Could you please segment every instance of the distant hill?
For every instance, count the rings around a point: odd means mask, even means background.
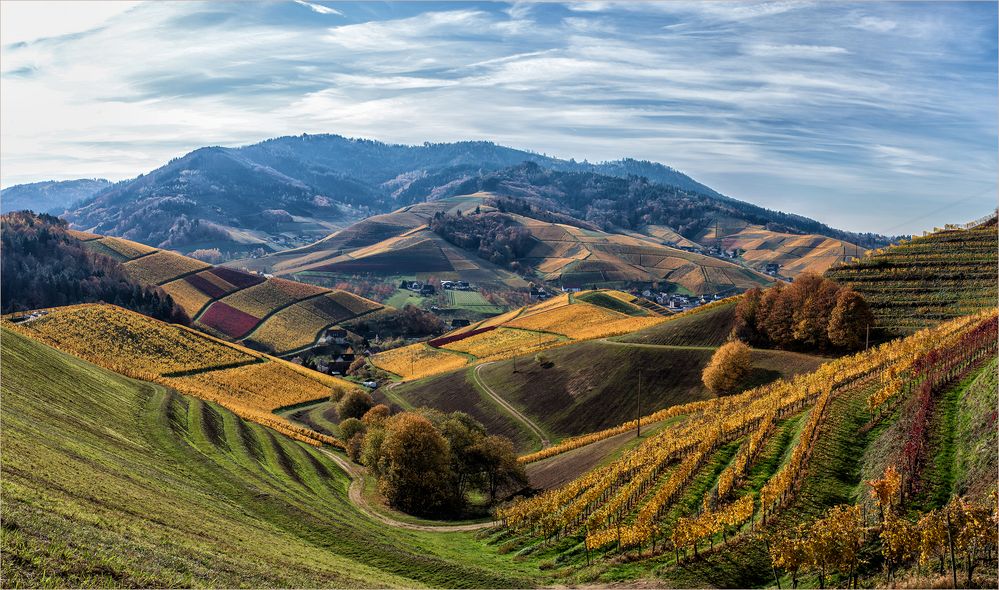
[[[224,253],[237,256],[261,249],[268,252],[303,246],[360,219],[439,198],[483,190],[544,199],[544,203],[607,231],[636,230],[643,225],[665,225],[690,239],[720,213],[789,233],[815,233],[868,246],[887,243],[881,236],[853,236],[799,216],[769,211],[729,198],[664,164],[628,159],[599,163],[565,160],[485,142],[428,143],[416,146],[395,145],[334,135],[304,135],[277,138],[238,148],[206,147],[191,152],[147,174],[109,187],[65,215],[76,229],[97,231],[187,253],[200,248],[218,248]]]
[[[103,179],[79,179],[64,181],[46,181],[26,184],[14,185],[0,191],[0,213],[7,213],[12,211],[29,210],[39,213],[61,214],[67,209],[78,203],[91,197],[112,184],[108,181]]]
[[[383,277],[409,276],[418,279],[463,280],[493,288],[526,286],[526,282],[510,270],[567,287],[620,286],[635,283],[660,283],[662,288],[690,294],[733,293],[768,283],[768,278],[734,263],[665,245],[659,238],[603,232],[589,222],[525,207],[490,193],[474,193],[408,206],[392,213],[371,217],[309,246],[236,263],[260,271],[312,280],[326,276],[377,275]]]

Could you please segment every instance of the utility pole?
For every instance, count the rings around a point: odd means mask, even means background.
[[[640,438],[641,434],[641,396],[642,376],[642,372],[639,368],[638,392],[637,407],[637,433],[636,438]]]
[[[866,327],[865,345],[865,349],[866,351],[869,347],[869,339],[870,327],[869,322]]]

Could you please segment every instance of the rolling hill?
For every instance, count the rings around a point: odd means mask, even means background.
[[[995,216],[990,221],[967,229],[957,228],[940,230],[885,248],[872,251],[867,256],[829,270],[825,275],[842,284],[849,285],[862,294],[870,305],[879,329],[878,337],[900,335],[953,318],[985,309],[995,309],[997,297],[997,254],[999,246]]]
[[[2,574],[5,586],[226,587],[521,587],[544,583],[535,561],[520,559],[469,533],[429,532],[390,526],[355,507],[348,498],[349,478],[326,452],[295,441],[241,418],[219,405],[177,393],[167,386],[132,380],[53,349],[3,327],[2,344],[3,447]]]
[[[700,244],[714,246],[726,251],[737,250],[740,258],[748,267],[763,271],[768,264],[779,264],[781,276],[795,277],[804,272],[822,273],[834,266],[862,256],[867,250],[848,241],[815,234],[793,234],[770,230],[763,226],[753,225],[739,219],[719,218],[696,238]]]
[[[71,234],[92,251],[108,256],[121,263],[129,277],[141,284],[160,288],[188,313],[194,326],[226,339],[238,341],[257,349],[286,355],[312,345],[326,328],[382,308],[379,304],[347,292],[327,289],[277,278],[271,278],[223,267],[216,267],[196,259],[119,238],[69,230]]]
[[[467,411],[493,431],[510,437],[525,449],[538,445],[538,435],[524,428],[523,422],[491,400],[486,390],[493,389],[542,428],[549,439],[554,440],[600,430],[633,418],[638,407],[638,378],[642,372],[642,414],[692,401],[715,398],[701,382],[701,373],[717,347],[725,341],[734,321],[734,302],[723,301],[673,317],[661,318],[629,303],[634,315],[619,324],[626,334],[606,339],[619,331],[604,320],[601,330],[586,334],[586,301],[596,295],[616,294],[618,304],[630,297],[616,292],[598,291],[576,294],[573,304],[550,301],[445,335],[437,341],[456,340],[441,344],[434,355],[455,363],[440,362],[432,373],[416,364],[418,380],[392,387],[389,396],[401,404]],[[757,349],[753,353],[753,369],[745,382],[746,387],[814,369],[827,359],[810,355]],[[408,374],[406,348],[375,355],[370,362]],[[581,341],[544,338],[554,326],[548,318],[565,318],[565,333],[587,338]],[[524,331],[533,328],[540,330],[532,335]],[[422,344],[424,354],[434,350]],[[521,341],[510,338],[523,334]],[[459,358],[459,352],[472,358]]]
[[[584,287],[658,283],[687,294],[732,293],[768,283],[768,277],[727,261],[667,246],[656,240],[634,235],[606,233],[586,224],[581,226],[537,219],[517,213],[497,210],[498,198],[490,193],[476,193],[405,207],[393,213],[369,218],[306,247],[232,263],[261,271],[304,279],[373,275],[419,279],[462,280],[492,288],[523,288],[527,284],[509,271],[488,260],[481,241],[471,232],[482,231],[482,226],[503,226],[506,232],[518,232],[523,245],[507,263],[544,281],[569,287]],[[471,228],[447,226],[448,220],[459,220]]]

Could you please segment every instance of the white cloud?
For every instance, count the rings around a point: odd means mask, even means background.
[[[852,25],[853,27],[864,30],[881,33],[886,33],[894,30],[897,26],[897,22],[889,19],[872,16],[863,16],[856,20]]]
[[[294,0],[295,3],[308,7],[314,12],[325,15],[336,15],[343,16],[343,12],[317,3],[308,2],[305,0]]]
[[[842,47],[817,45],[787,44],[780,44],[761,43],[751,45],[747,47],[747,53],[759,56],[813,57],[822,57],[849,54],[848,50]]]
[[[134,1],[50,0],[43,2],[21,1],[8,1],[0,2],[0,44],[4,45],[83,32],[104,24],[110,19],[131,9],[139,3]]]

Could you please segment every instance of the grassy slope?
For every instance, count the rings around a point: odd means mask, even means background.
[[[558,437],[577,435],[616,425],[634,417],[638,400],[638,368],[642,370],[642,414],[673,405],[712,397],[701,382],[701,373],[714,351],[707,347],[656,347],[615,344],[597,340],[578,343],[543,352],[552,366],[541,366],[532,355],[516,359],[516,373],[513,359],[492,363],[481,368],[481,378],[507,400]],[[515,433],[516,424],[505,417],[488,416],[493,406],[485,404],[463,370],[396,387],[392,392],[413,404],[470,411],[490,427],[496,427],[498,432]],[[762,350],[754,352],[754,369],[744,385],[748,387],[770,381],[780,376],[811,370],[824,359],[801,354]]]
[[[4,330],[3,335],[3,443],[2,570],[6,586],[73,586],[90,585],[169,586],[465,586],[507,587],[531,584],[531,565],[506,558],[468,534],[445,535],[389,529],[364,517],[347,502],[348,479],[323,454],[239,418],[220,407],[172,393],[160,387],[122,377]]]
[[[974,380],[962,393],[959,402],[955,440],[967,442],[957,446],[955,468],[956,491],[979,497],[985,497],[990,489],[996,485],[997,464],[999,460],[997,456],[997,410],[999,385],[997,377],[997,361],[993,360],[982,368]]]
[[[614,340],[625,342],[649,344],[687,346],[719,346],[726,341],[734,325],[736,302],[714,307],[672,320],[663,324],[614,338]]]

